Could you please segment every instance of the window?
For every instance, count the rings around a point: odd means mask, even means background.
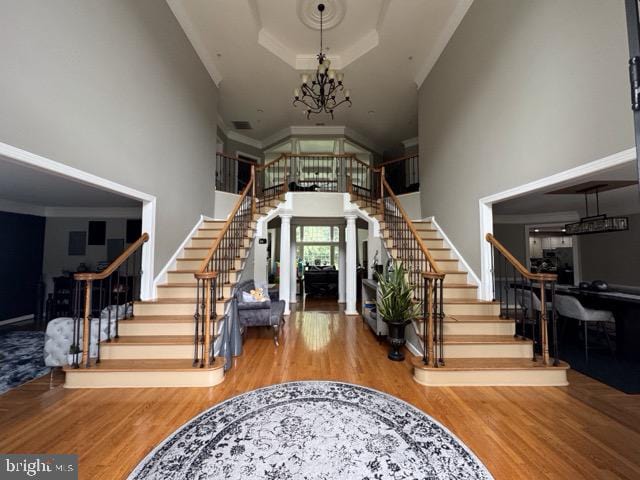
[[[339,246],[339,227],[335,226],[296,226],[297,257],[306,265],[331,265],[338,266]]]

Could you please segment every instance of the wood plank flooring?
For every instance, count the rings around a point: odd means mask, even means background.
[[[247,333],[242,356],[236,359],[223,384],[213,388],[65,390],[61,387],[62,373],[56,373],[52,390],[47,376],[0,396],[0,452],[75,453],[79,454],[81,479],[123,479],[147,453],[174,430],[205,409],[229,397],[270,384],[295,380],[337,380],[368,386],[399,397],[418,407],[445,425],[475,452],[497,479],[640,479],[640,396],[626,395],[580,374],[570,371],[570,386],[549,388],[489,387],[426,388],[412,381],[410,361],[395,363],[386,359],[387,346],[377,340],[358,317],[347,317],[336,311],[305,311],[293,312],[282,332],[280,347],[274,347],[271,330],[254,328]],[[335,310],[335,303],[315,306],[324,310]]]

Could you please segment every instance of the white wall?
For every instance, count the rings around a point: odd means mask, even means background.
[[[623,0],[475,0],[419,92],[419,121],[422,216],[434,216],[475,272],[480,270],[479,199],[627,149],[634,145],[632,114],[630,108],[627,64],[628,56],[624,4]]]
[[[240,195],[215,190],[215,198],[214,219],[227,219],[237,202],[240,197]]]
[[[155,262],[157,270],[164,264],[192,227],[193,219],[202,214],[213,215],[213,167],[215,159],[218,91],[166,3],[159,0],[84,0],[80,1],[0,0],[0,57],[2,61],[0,80],[0,141],[119,183],[157,197],[157,216],[155,246]]]

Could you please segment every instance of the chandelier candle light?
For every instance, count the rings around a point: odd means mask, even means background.
[[[323,51],[323,12],[325,8],[324,4],[320,3],[317,7],[320,13],[320,51],[317,56],[318,62],[318,66],[314,74],[310,74],[304,73],[300,76],[302,83],[300,87],[294,89],[294,96],[293,105],[296,106],[299,102],[308,107],[304,111],[308,119],[313,114],[325,113],[330,114],[332,119],[334,118],[334,109],[347,102],[351,107],[350,91],[344,89],[342,73],[338,73],[330,68],[331,62],[326,56]]]

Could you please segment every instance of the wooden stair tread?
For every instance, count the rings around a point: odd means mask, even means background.
[[[497,316],[475,315],[454,315],[450,316],[446,316],[444,320],[449,322],[474,323],[513,323],[513,319],[503,319]]]
[[[146,316],[138,315],[126,320],[121,320],[121,324],[132,324],[155,323],[193,323],[195,318],[191,315],[181,316],[173,316],[151,315]]]
[[[130,336],[120,336],[119,338],[115,338],[110,342],[102,342],[102,345],[180,345],[192,345],[194,341],[194,335],[132,335]]]
[[[103,360],[98,364],[93,363],[89,369],[83,366],[77,369],[69,366],[64,366],[64,371],[79,372],[86,372],[88,373],[100,371],[120,372],[131,371],[192,371],[215,370],[224,367],[224,358],[216,358],[214,364],[210,367],[203,368],[193,367],[193,359],[133,359]]]
[[[477,285],[469,284],[461,284],[449,283],[447,284],[443,284],[443,288],[447,289],[448,288],[456,288],[461,289],[459,288],[477,289],[478,287]]]
[[[532,341],[528,339],[520,337],[515,337],[512,335],[444,335],[444,344],[517,344],[532,343]]]
[[[459,298],[461,299],[456,298],[450,299],[444,298],[443,301],[444,304],[463,304],[486,305],[498,305],[499,302],[469,298],[468,299],[464,298]]]
[[[195,307],[196,300],[195,296],[192,298],[160,298],[153,300],[134,302],[137,304],[193,304]],[[217,302],[226,302],[232,299],[227,297],[220,299],[216,299]]]
[[[570,367],[566,362],[560,361],[558,366],[554,367],[550,359],[550,365],[544,365],[540,357],[536,362],[526,358],[445,358],[445,365],[437,367],[423,365],[422,357],[415,356],[410,360],[414,368],[429,370],[449,370],[453,371],[466,370],[518,370],[541,369],[561,369],[565,370]]]

